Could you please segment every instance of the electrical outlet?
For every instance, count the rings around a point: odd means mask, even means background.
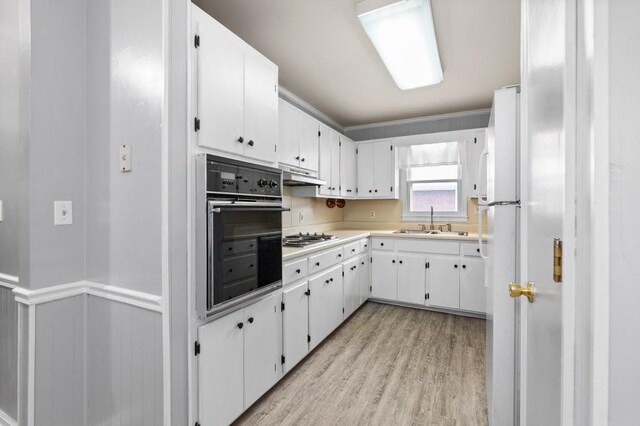
[[[120,170],[123,172],[127,172],[132,170],[132,150],[130,144],[120,144],[119,156]]]
[[[54,225],[71,225],[73,222],[72,205],[72,201],[54,201]]]
[[[370,211],[369,214],[369,218],[371,219],[375,219],[375,215],[376,217],[375,211]]]
[[[304,214],[301,212],[299,212],[299,223],[303,223],[304,221]]]

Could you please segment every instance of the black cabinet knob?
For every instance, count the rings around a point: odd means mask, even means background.
[[[398,262],[401,264],[404,262],[401,260]]]
[[[248,318],[248,322],[251,323],[255,322],[254,321],[254,319],[255,318],[252,317]]]
[[[244,138],[241,136],[236,140],[240,143],[243,143],[244,142]]]
[[[254,146],[254,142],[253,140],[249,140],[248,145],[250,146]]]
[[[394,260],[392,260],[392,263],[396,263],[396,261]]]
[[[462,268],[465,269],[466,269],[466,265],[462,265]]]
[[[454,268],[458,268],[458,265],[456,264],[455,263]]]
[[[320,266],[320,262],[316,262],[315,264],[316,266]]]
[[[237,324],[237,327],[240,329],[242,329],[244,325],[241,321],[240,323]]]
[[[357,250],[353,249],[350,251],[354,252]]]
[[[367,191],[370,193],[372,193],[372,190]]]
[[[373,191],[376,193],[379,191],[376,189]]]
[[[380,243],[380,246],[384,246],[384,243]]]
[[[300,274],[301,273],[301,269],[296,269],[296,273]]]
[[[305,292],[305,295],[310,296],[310,290],[307,289]]]
[[[305,162],[305,158],[301,158],[301,161],[304,162]]]
[[[342,254],[338,254],[339,259],[341,256],[342,258]]]
[[[330,282],[333,282],[333,278],[330,278]]]
[[[325,282],[327,285],[330,281],[329,280],[325,280]]]
[[[296,160],[300,160],[300,156],[296,156],[295,158]]]
[[[476,250],[479,254],[480,250],[478,247]]]

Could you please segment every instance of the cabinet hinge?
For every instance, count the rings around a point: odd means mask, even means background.
[[[390,148],[391,152],[393,150],[393,146],[391,144]]]
[[[474,137],[474,144],[478,143],[477,142],[477,138]]]
[[[341,186],[339,184],[339,189],[341,192]]]
[[[342,145],[341,140],[339,143],[340,148]]]
[[[197,356],[199,355],[201,351],[201,347],[199,342],[197,340],[194,345],[194,352],[195,356]]]
[[[307,289],[305,293],[305,295],[310,296],[311,292],[310,289]]]
[[[372,256],[370,259],[370,263],[372,263]]]
[[[344,307],[343,306],[342,311],[344,315],[345,311]]]
[[[285,356],[283,355],[281,355],[281,364],[285,364]]]
[[[426,299],[429,300],[430,298],[430,293],[427,293],[426,295]]]
[[[426,262],[425,267],[427,269],[431,268],[430,267],[430,263],[428,262]]]
[[[274,85],[274,92],[277,93],[277,85]]]
[[[274,152],[277,152],[277,145],[274,145]]]
[[[370,284],[370,292],[372,292],[372,287]]]
[[[391,185],[390,189],[391,193],[393,191],[393,187]]]
[[[200,130],[200,122],[199,118],[195,117],[194,120],[194,131],[196,132]]]
[[[344,278],[344,271],[342,271],[342,275]]]
[[[473,187],[474,190],[478,189],[477,188],[477,184],[474,184]]]
[[[285,303],[283,302],[281,302],[281,311],[284,311],[285,309]]]
[[[359,149],[356,149],[356,154],[359,154]]]
[[[425,293],[425,300],[429,299],[428,298],[428,294]]]
[[[318,131],[318,137],[322,136],[321,135],[321,131]]]
[[[197,33],[194,37],[194,47],[197,48],[200,46],[200,37]]]
[[[358,189],[356,186],[355,192],[358,193]]]
[[[199,422],[195,422],[195,426],[201,426]]]
[[[309,334],[307,337],[307,342],[309,343],[311,341],[311,337]]]

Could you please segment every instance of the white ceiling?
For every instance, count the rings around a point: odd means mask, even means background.
[[[438,42],[444,73],[444,82],[438,85],[405,91],[398,89],[360,25],[354,7],[361,0],[196,0],[195,3],[278,65],[281,85],[345,126],[455,112],[490,107],[493,90],[506,85],[517,84],[520,80],[520,0],[431,0]]]

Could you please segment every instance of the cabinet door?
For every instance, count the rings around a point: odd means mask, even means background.
[[[339,134],[333,130],[330,137],[331,153],[331,195],[336,196],[340,196],[340,141]]]
[[[397,300],[397,261],[395,253],[372,253],[372,297],[376,298],[392,300]]]
[[[430,255],[427,260],[429,264],[429,304],[432,306],[454,309],[459,309],[459,283],[460,273],[459,275],[460,266],[458,257]]]
[[[277,70],[249,55],[245,55],[244,64],[245,86],[244,109],[244,128],[245,140],[244,155],[253,158],[269,162],[275,162],[277,158],[276,146],[277,142],[278,118],[278,100],[277,83],[278,79]]]
[[[361,306],[370,296],[371,281],[370,274],[370,258],[368,254],[360,257],[359,260],[359,268],[358,272],[360,285],[360,300],[359,302]]]
[[[282,345],[280,338],[278,317],[279,309],[278,292],[244,309],[244,409],[248,408],[276,382],[278,377],[277,367],[280,363],[280,352]]]
[[[244,325],[243,311],[239,310],[198,328],[198,340],[202,350],[198,357],[199,417],[200,424],[225,426],[229,424],[244,411],[243,377],[244,359],[243,361],[244,331],[238,324]]]
[[[357,148],[358,152],[357,155],[357,193],[359,198],[368,198],[373,196],[374,187],[373,186],[374,148],[374,144],[360,144]]]
[[[244,146],[237,140],[244,136],[244,54],[234,42],[218,28],[218,24],[209,16],[193,8],[197,24],[197,33],[200,37],[200,45],[197,50],[196,80],[197,84],[197,115],[200,121],[200,128],[197,134],[198,144],[201,146],[242,155]]]
[[[318,193],[322,195],[331,195],[332,179],[331,167],[332,159],[332,149],[331,142],[333,130],[322,124],[320,124],[319,151],[319,179],[326,181],[326,185],[319,186]]]
[[[309,283],[310,294],[309,299],[309,318],[310,350],[316,346],[323,340],[339,325],[342,320],[342,265],[337,265],[328,271],[310,280]]]
[[[340,147],[340,195],[343,197],[354,197],[356,194],[356,168],[357,170],[356,161],[356,147],[354,142],[345,137],[341,136],[340,138],[341,142]]]
[[[300,167],[314,171],[318,171],[319,151],[319,138],[318,134],[319,130],[319,122],[315,119],[307,114],[301,113],[300,118],[300,127],[301,131],[300,146]]]
[[[402,302],[425,305],[426,296],[426,259],[423,255],[405,254],[398,254],[398,286],[398,295],[397,300]]]
[[[285,371],[288,371],[307,355],[309,347],[307,337],[309,333],[308,324],[309,303],[308,288],[308,282],[305,281],[301,283],[290,287],[283,291],[283,301],[285,308],[283,312],[283,353],[285,357]]]
[[[390,140],[388,141],[378,142],[374,144],[374,151],[373,168],[374,172],[373,177],[374,196],[379,197],[391,197],[393,194],[393,187],[395,184],[395,173],[393,161],[393,148]]]
[[[484,283],[484,263],[482,259],[476,258],[465,257],[461,259],[460,282],[460,309],[477,312],[486,312],[486,291]]]
[[[344,317],[345,319],[352,314],[359,305],[359,298],[358,259],[354,259],[343,264],[343,270],[344,274],[343,281],[343,293]]]
[[[300,150],[301,132],[300,113],[296,108],[280,98],[279,103],[278,120],[279,124],[278,131],[278,161],[281,163],[295,166],[299,166]]]

